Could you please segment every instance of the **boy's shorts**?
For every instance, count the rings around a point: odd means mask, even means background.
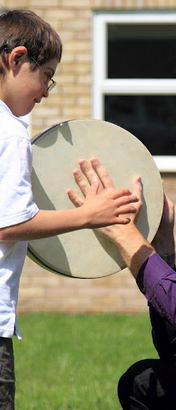
[[[0,337],[0,409],[3,410],[14,410],[15,408],[15,384],[14,363],[13,344],[11,338],[6,338]]]

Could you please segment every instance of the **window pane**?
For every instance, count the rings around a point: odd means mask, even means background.
[[[107,78],[176,78],[176,25],[171,24],[171,25],[160,24],[156,25],[146,24],[132,25],[108,24],[107,27]]]
[[[176,96],[165,96],[137,95],[133,96],[121,95],[117,96],[107,95],[105,98],[105,109],[104,118],[105,120],[116,124],[126,129],[140,139],[153,155],[176,155]]]

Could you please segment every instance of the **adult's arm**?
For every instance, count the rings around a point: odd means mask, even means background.
[[[127,226],[118,225],[108,226],[104,228],[101,228],[101,232],[109,238],[117,247],[120,251],[122,257],[135,279],[141,291],[156,310],[173,324],[176,325],[176,273],[156,252],[158,249],[151,245],[138,230],[135,224],[135,217],[138,213],[142,204],[141,198],[142,194],[142,187],[139,179],[136,179],[134,183],[134,189],[133,193],[140,199],[135,205],[137,212],[134,216],[130,215],[131,221]],[[112,184],[111,179],[100,161],[95,158],[89,162],[82,163],[81,169],[82,173],[74,174],[76,182],[84,195],[88,188],[88,184],[84,178],[85,175],[89,184],[96,173],[101,181],[101,189],[104,189],[108,185]],[[82,203],[82,199],[77,196],[74,191],[69,191],[68,194],[73,203],[79,207]],[[76,178],[78,174],[80,178]]]

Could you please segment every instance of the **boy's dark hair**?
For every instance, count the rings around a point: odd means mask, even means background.
[[[28,51],[29,61],[31,57],[31,64],[33,63],[32,58],[40,65],[44,64],[44,63],[53,58],[58,59],[58,63],[61,59],[62,53],[62,44],[59,36],[55,30],[46,22],[36,14],[30,10],[22,9],[15,9],[11,10],[5,10],[0,13],[0,55],[2,55],[3,63],[6,63],[4,52],[8,53],[18,46],[25,46]],[[2,67],[0,67],[0,71],[3,72]]]

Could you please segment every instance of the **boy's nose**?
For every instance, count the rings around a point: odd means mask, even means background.
[[[46,88],[43,92],[43,97],[47,98],[49,94],[48,90]]]
[[[49,94],[49,92],[47,88],[45,87],[43,91],[43,97],[47,98]]]

